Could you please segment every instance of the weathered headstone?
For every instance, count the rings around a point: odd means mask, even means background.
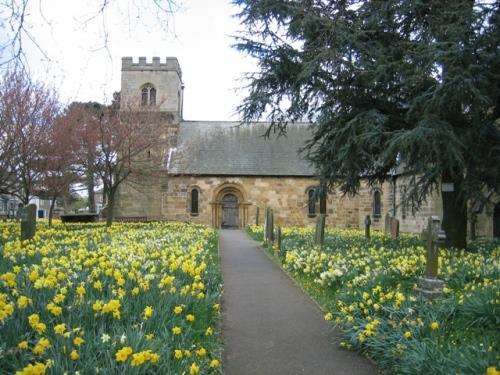
[[[266,236],[266,243],[271,244],[273,243],[274,239],[274,228],[273,217],[273,213],[272,209],[268,207],[266,210],[266,232],[265,230]]]
[[[365,238],[370,238],[370,232],[371,220],[370,215],[366,215],[365,222],[364,220],[365,228]]]
[[[399,236],[399,220],[398,220],[395,218],[391,218],[391,238],[394,239],[398,238]]]
[[[255,221],[255,225],[259,225],[259,207],[256,207],[256,214]]]
[[[36,214],[37,208],[35,204],[30,204],[23,208],[20,215],[21,233],[21,240],[28,240],[33,238],[36,232]]]
[[[389,213],[388,212],[385,216],[384,234],[388,236],[391,232],[391,217]]]
[[[284,255],[282,244],[282,234],[281,227],[277,227],[276,234],[276,240],[278,251],[278,255],[281,257],[285,256]]]
[[[315,234],[315,245],[322,247],[324,242],[325,223],[326,215],[324,214],[319,214],[317,217],[316,227]]]
[[[442,294],[442,290],[444,285],[444,281],[437,278],[438,272],[438,253],[439,249],[438,244],[444,243],[446,237],[445,232],[441,230],[440,219],[436,216],[431,216],[428,220],[427,228],[422,233],[420,237],[426,241],[426,276],[418,280],[418,286],[415,290],[425,298],[432,299]]]
[[[267,243],[267,236],[268,238],[267,232],[268,228],[267,221],[267,211],[266,209],[266,214],[264,218],[263,231],[264,238],[264,242]]]

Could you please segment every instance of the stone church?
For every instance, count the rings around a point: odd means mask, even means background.
[[[209,224],[218,228],[242,228],[257,221],[262,224],[265,208],[272,207],[277,225],[314,225],[317,213],[326,213],[327,225],[345,228],[361,228],[367,215],[371,216],[372,228],[384,229],[384,217],[388,213],[399,219],[401,232],[421,232],[429,215],[442,215],[441,197],[436,194],[414,215],[405,203],[405,180],[394,175],[391,182],[375,188],[364,186],[356,197],[343,197],[340,193],[332,192],[321,199],[316,199],[315,188],[318,184],[314,169],[301,155],[299,150],[310,135],[310,123],[289,124],[286,136],[262,137],[269,125],[263,121],[243,126],[237,122],[223,121],[186,121],[183,117],[183,93],[182,72],[178,61],[174,56],[162,61],[155,56],[150,63],[142,56],[135,63],[131,57],[123,57],[122,61],[121,84],[121,109],[146,107],[150,110],[165,112],[165,120],[158,128],[158,138],[162,141],[155,152],[160,156],[154,173],[139,185],[124,182],[119,189],[115,217],[137,217],[151,219],[186,221]],[[486,208],[478,217],[477,234],[485,237],[500,236],[500,203]]]

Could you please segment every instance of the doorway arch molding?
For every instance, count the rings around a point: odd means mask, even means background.
[[[246,191],[242,184],[234,182],[223,182],[216,188],[214,190],[212,201],[210,202],[212,214],[212,226],[216,228],[222,228],[223,208],[223,200],[224,196],[231,194],[237,197],[238,212],[239,220],[239,227],[244,228],[248,222],[248,208],[251,204],[248,200],[248,196]]]

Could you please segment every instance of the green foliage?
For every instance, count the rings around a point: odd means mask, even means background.
[[[317,168],[319,176],[346,193],[356,194],[364,177],[371,184],[383,183],[394,170],[406,174],[410,180],[407,199],[417,208],[442,180],[455,182],[459,211],[453,211],[452,216],[463,214],[466,199],[485,201],[484,193],[499,189],[500,163],[500,26],[500,1],[451,0],[430,2],[418,0],[363,1],[343,1],[233,0],[240,8],[240,19],[246,30],[239,39],[235,47],[258,60],[259,71],[249,77],[249,93],[239,109],[245,121],[257,120],[266,115],[276,129],[286,131],[286,122],[308,119],[314,122],[312,137],[305,147],[307,154]],[[462,221],[457,236],[464,233]]]

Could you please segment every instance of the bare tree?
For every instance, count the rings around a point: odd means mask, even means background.
[[[107,200],[107,215],[106,222],[109,227],[112,223],[118,187],[126,180],[133,176],[140,181],[140,176],[146,176],[151,173],[155,165],[152,161],[151,150],[155,148],[159,140],[155,131],[161,116],[160,112],[148,111],[119,111],[115,108],[108,108],[103,112],[99,122],[100,150],[98,165],[98,172],[102,180]]]
[[[11,157],[6,168],[8,176],[0,187],[1,192],[17,196],[23,204],[27,204],[41,180],[46,161],[43,152],[46,146],[50,129],[59,113],[60,106],[55,91],[38,82],[34,82],[23,72],[17,70],[5,73],[0,84],[0,118],[5,131],[4,138],[9,144],[6,148],[6,153]]]
[[[76,142],[78,151],[77,164],[81,166],[81,171],[86,182],[91,185],[90,178],[84,176],[93,173],[98,176],[103,185],[103,191],[107,203],[106,220],[108,227],[113,223],[117,189],[126,180],[130,182],[139,184],[152,175],[157,164],[152,151],[160,140],[157,134],[158,124],[164,115],[157,111],[139,111],[135,110],[119,111],[119,96],[115,93],[115,99],[112,105],[106,106],[95,103],[86,103],[72,104],[66,114],[65,119],[71,126],[73,133],[77,138]]]
[[[87,191],[90,212],[96,212],[95,195],[95,189],[98,184],[96,180],[98,176],[97,171],[98,136],[99,117],[102,111],[102,105],[96,102],[83,103],[75,102],[69,105],[63,117],[63,121],[72,129],[72,135],[75,140],[75,150],[74,156],[75,166]]]
[[[43,157],[43,165],[37,196],[51,200],[49,212],[49,227],[52,223],[53,212],[56,200],[69,192],[71,185],[79,181],[79,177],[75,168],[77,162],[76,157],[78,149],[77,141],[70,123],[64,121],[64,118],[59,118],[58,121],[53,122],[47,130],[46,139],[41,150]]]
[[[45,18],[44,11],[44,5],[48,2],[41,0],[35,2],[27,0],[0,0],[0,32],[3,36],[0,40],[0,66],[13,63],[25,67],[29,67],[29,61],[26,55],[27,45],[33,46],[42,55],[45,60],[49,61],[50,57],[47,48],[47,41],[40,40],[33,30],[31,21],[35,13],[39,13],[44,22],[46,28],[51,29],[51,21]],[[135,18],[139,18],[146,11],[156,17],[156,24],[164,29],[166,33],[171,20],[171,16],[180,8],[180,1],[174,0],[127,0],[126,9],[137,14]],[[108,49],[109,39],[108,30],[106,22],[107,12],[114,2],[110,0],[100,0],[94,8],[89,10],[89,14],[76,20],[86,26],[92,22],[97,22],[103,29],[100,36],[99,47],[94,50]]]

